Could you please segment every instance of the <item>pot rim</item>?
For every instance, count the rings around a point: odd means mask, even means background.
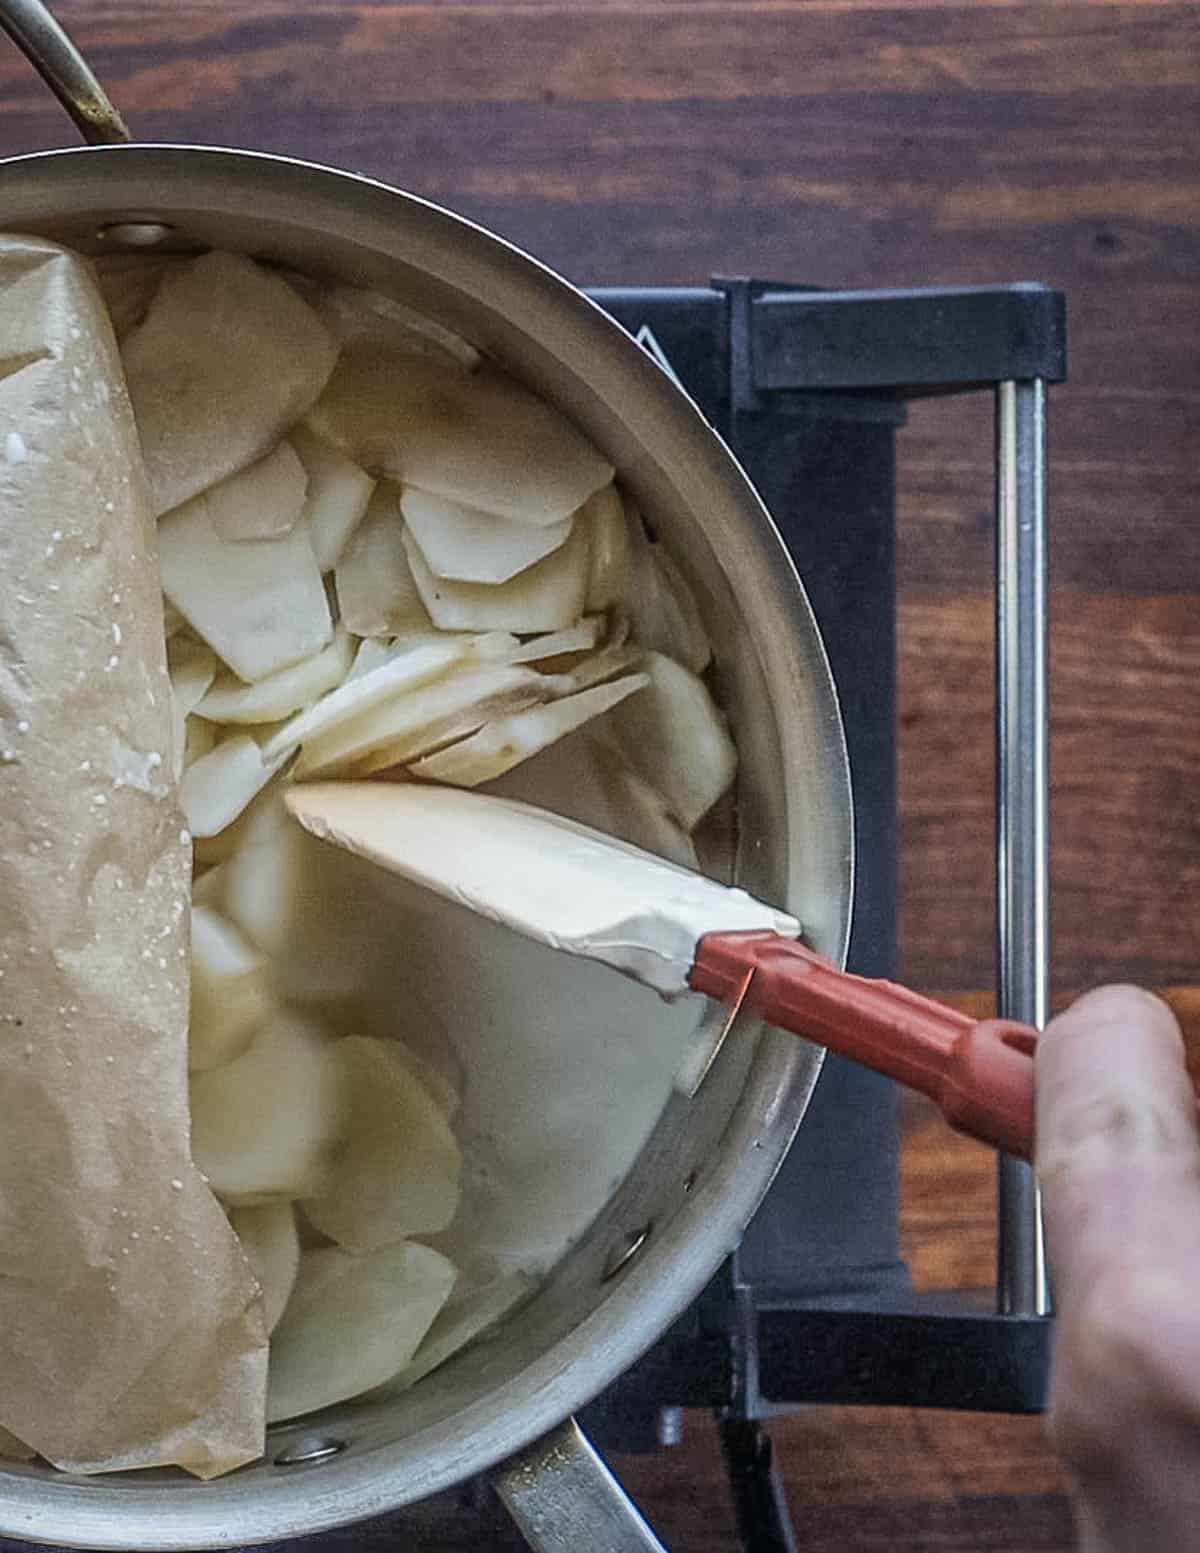
[[[820,1059],[792,1037],[767,1031],[721,1141],[728,1171],[713,1171],[615,1284],[600,1306],[514,1378],[441,1423],[400,1442],[353,1449],[314,1468],[280,1469],[253,1488],[241,1472],[203,1485],[165,1474],[82,1479],[16,1466],[0,1471],[0,1534],[98,1548],[227,1546],[306,1535],[394,1509],[492,1467],[554,1426],[623,1372],[698,1296],[725,1255],[732,1251],[788,1149],[816,1079]],[[746,628],[755,640],[779,734],[785,774],[799,763],[788,757],[788,693],[800,668],[810,677],[831,782],[832,823],[842,835],[842,898],[833,904],[824,950],[844,962],[853,894],[853,822],[845,741],[827,657],[806,593],[772,519],[734,456],[690,399],[601,307],[553,270],[506,239],[434,202],[363,175],[274,153],[185,144],[131,143],[37,152],[0,160],[0,185],[33,177],[52,195],[80,173],[92,179],[96,212],[168,209],[187,200],[179,177],[197,170],[228,179],[231,200],[252,174],[271,181],[271,201],[305,196],[302,209],[288,218],[296,230],[315,237],[338,230],[333,219],[355,207],[364,248],[385,262],[421,265],[419,254],[369,241],[388,230],[403,238],[403,212],[432,233],[432,242],[457,241],[482,270],[502,271],[521,301],[512,327],[529,333],[523,318],[570,311],[574,355],[597,365],[598,380],[565,363],[602,403],[606,378],[629,399],[645,405],[677,442],[672,462],[679,473],[697,466],[745,525],[749,565],[762,583]],[[160,178],[163,198],[125,203],[111,198],[125,173],[151,187]],[[796,854],[794,797],[786,793],[788,868]],[[416,1474],[406,1459],[420,1448],[437,1463]],[[320,1415],[288,1432],[321,1433]],[[801,664],[792,642],[804,639],[808,655]],[[66,222],[61,205],[43,224]],[[773,641],[767,628],[758,617],[790,639]],[[123,1515],[137,1504],[141,1519]]]

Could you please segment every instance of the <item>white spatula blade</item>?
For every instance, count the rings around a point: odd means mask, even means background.
[[[607,964],[668,996],[686,991],[698,939],[711,932],[765,929],[796,937],[800,925],[794,918],[729,888],[576,823],[527,805],[471,791],[413,784],[329,782],[294,786],[285,795],[289,810],[308,831],[549,946]]]

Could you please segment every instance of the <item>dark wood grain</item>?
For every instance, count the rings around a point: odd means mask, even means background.
[[[1054,962],[1059,997],[1099,979],[1135,977],[1173,990],[1200,1052],[1197,958],[1200,598],[1200,11],[1192,4],[1090,0],[873,0],[691,0],[482,0],[423,4],[375,0],[63,0],[58,8],[142,136],[242,144],[348,166],[407,185],[493,226],[581,282],[698,282],[718,270],[853,286],[1042,279],[1067,290],[1071,313],[1072,383],[1052,396]],[[900,441],[902,967],[908,977],[984,1008],[991,975],[990,428],[986,401],[918,405]],[[804,1548],[1063,1550],[1072,1545],[1063,1483],[1036,1422],[852,1410],[811,1412],[775,1425]],[[906,1109],[902,1241],[921,1286],[982,1286],[992,1277],[992,1158],[913,1104]],[[621,1461],[619,1469],[674,1549],[732,1550],[736,1540],[710,1423],[692,1418],[681,1453]],[[74,143],[74,133],[22,60],[0,49],[0,153]],[[486,1546],[479,1533],[463,1530],[421,1546]]]
[[[1194,795],[1198,761],[1196,684],[1200,681],[1200,614],[1194,593],[1143,595],[1059,587],[1052,598],[1052,935],[1056,983],[1061,990],[1077,990],[1102,979],[1134,979],[1157,985],[1194,979],[1197,958],[1194,903],[1200,896],[1200,832]],[[921,985],[957,989],[987,984],[991,961],[992,871],[991,599],[981,591],[932,596],[912,589],[901,603],[901,923],[905,973]]]
[[[1066,1553],[1073,1545],[1071,1518],[1061,1476],[1047,1450],[1039,1420],[856,1408],[811,1410],[776,1422],[771,1429],[779,1458],[784,1461],[802,1553],[841,1553],[848,1548],[872,1553],[1002,1553]],[[684,1448],[699,1470],[671,1486],[659,1458],[623,1458],[615,1464],[670,1549],[685,1553],[731,1547],[732,1513],[716,1489],[722,1489],[714,1428],[707,1419],[688,1415]]]
[[[580,280],[608,283],[701,281],[713,270],[759,272],[848,285],[1040,278],[1066,288],[1071,304],[1072,383],[1052,397],[1052,558],[1055,599],[1055,965],[1063,986],[1115,975],[1182,981],[1195,959],[1187,905],[1196,878],[1196,819],[1187,776],[1197,768],[1194,601],[1200,590],[1200,357],[1195,344],[1200,244],[1200,13],[1190,4],[668,4],[448,4],[70,0],[59,7],[142,135],[233,142],[335,162],[399,181],[484,220]],[[901,438],[903,969],[910,978],[963,989],[987,984],[991,953],[986,732],[991,711],[986,590],[991,568],[988,406],[980,401],[918,406]],[[72,143],[73,131],[22,61],[0,54],[0,150]]]

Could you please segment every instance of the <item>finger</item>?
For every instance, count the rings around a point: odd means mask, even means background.
[[[1087,1548],[1158,1549],[1191,1547],[1200,1515],[1200,1330],[1195,1291],[1200,1285],[1200,1156],[1194,1092],[1186,1071],[1179,1027],[1164,1004],[1137,989],[1116,987],[1090,994],[1048,1026],[1037,1047],[1036,1141],[1058,1318],[1051,1430],[1081,1489]]]
[[[1183,1042],[1174,1016],[1161,1001],[1133,987],[1107,987],[1085,996],[1049,1025],[1038,1042],[1036,1076],[1036,1159],[1059,1294],[1069,1295],[1071,1282],[1092,1278],[1114,1252],[1126,1256],[1137,1242],[1152,1257],[1178,1243],[1181,1225],[1200,1221],[1200,1138],[1197,1133],[1195,1093],[1185,1067]]]

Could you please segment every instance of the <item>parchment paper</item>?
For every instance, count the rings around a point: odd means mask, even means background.
[[[84,1473],[176,1463],[205,1478],[262,1454],[266,1345],[259,1290],[222,1211],[189,1159],[186,1076],[188,843],[170,784],[170,718],[152,525],[136,436],[113,337],[86,264],[40,238],[0,237],[0,1424],[58,1466]]]

